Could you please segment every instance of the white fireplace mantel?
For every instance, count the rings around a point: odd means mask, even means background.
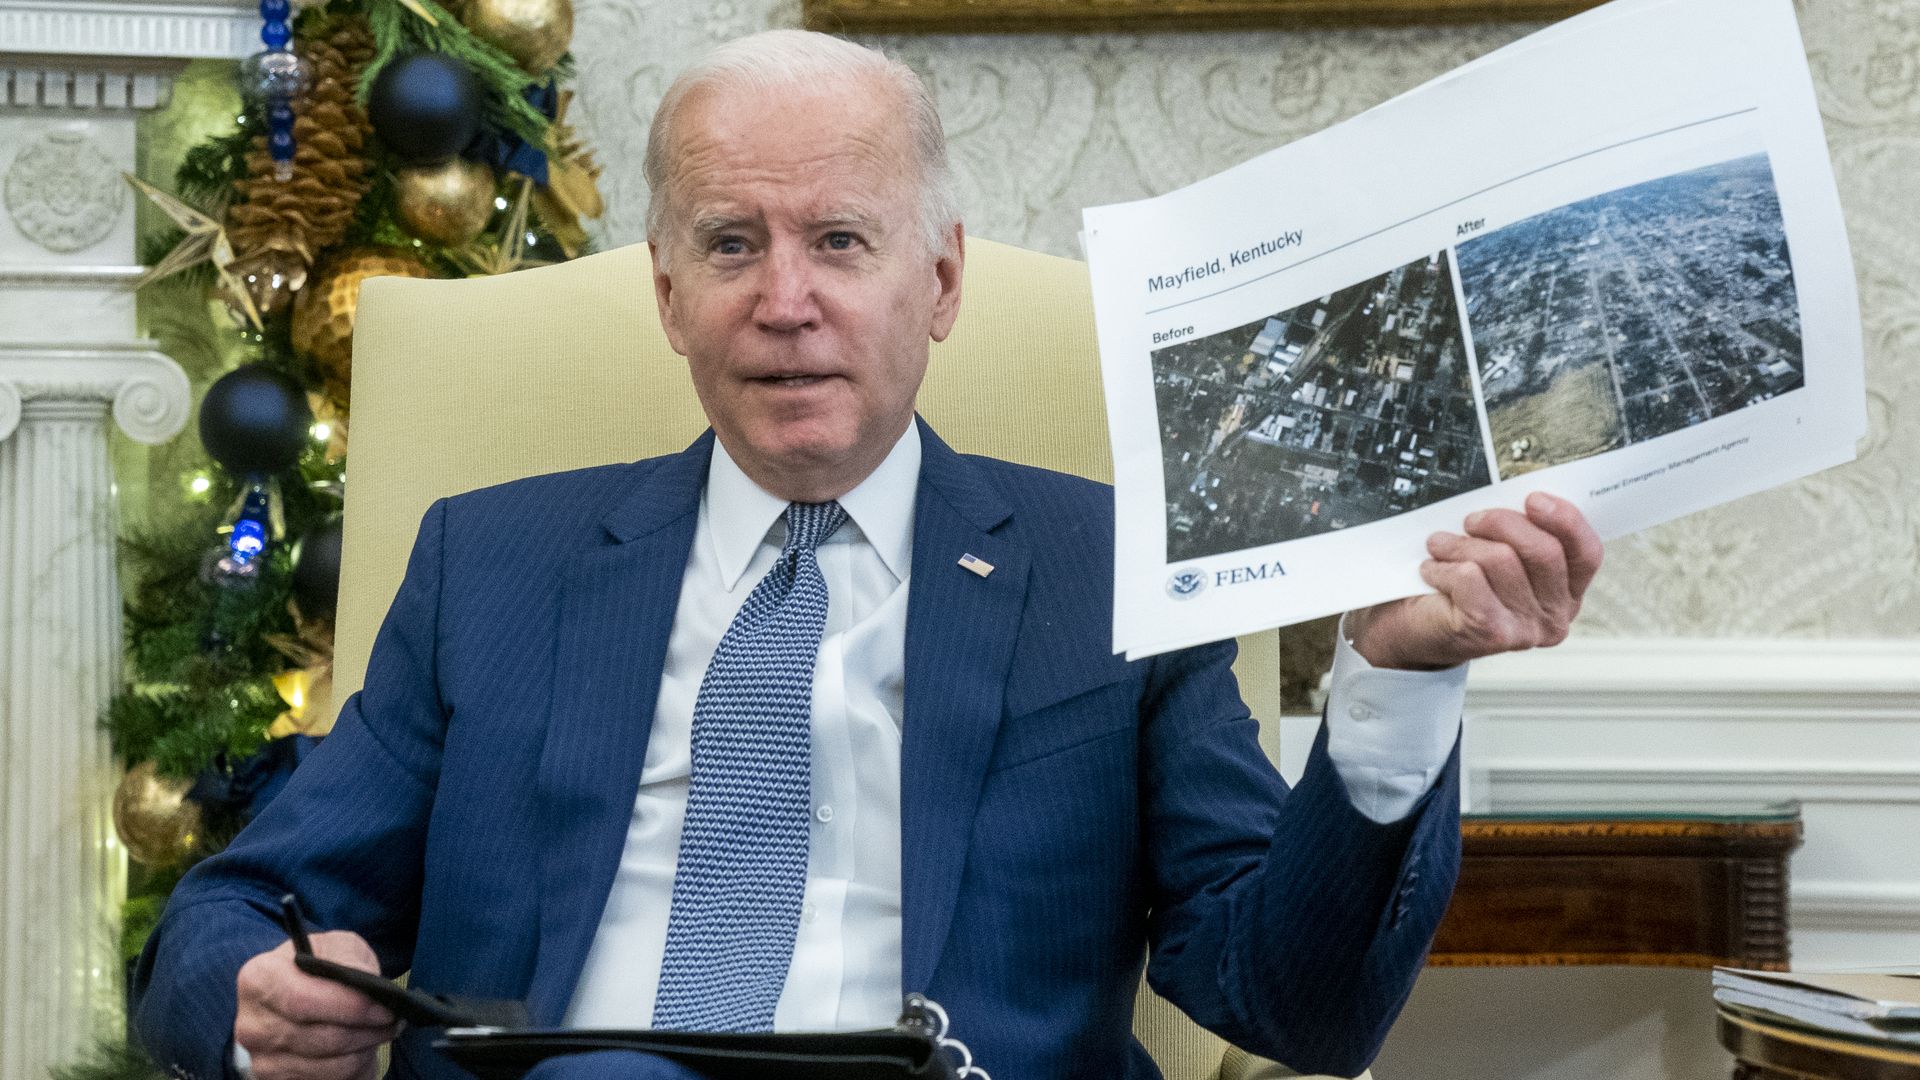
[[[186,3],[155,0],[0,0],[0,53],[35,54],[64,58],[85,57],[149,58],[172,61],[205,58],[241,58],[258,48],[259,20],[251,5],[243,3]]]
[[[245,57],[259,49],[259,19],[253,3],[189,3],[136,0],[0,0],[0,881],[8,882],[8,900],[0,906],[0,1077],[43,1077],[119,1027],[120,987],[116,926],[127,866],[107,812],[116,772],[98,720],[122,681],[120,595],[115,564],[117,529],[108,439],[115,428],[140,442],[158,443],[179,435],[192,408],[188,382],[180,367],[138,336],[132,292],[137,277],[132,190],[119,177],[135,168],[140,111],[164,106],[177,71],[194,59]]]
[[[164,106],[172,72],[191,59],[244,57],[259,49],[259,19],[246,5],[230,3],[166,3],[137,0],[0,0],[0,105],[135,109]]]

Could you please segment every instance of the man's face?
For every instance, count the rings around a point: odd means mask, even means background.
[[[787,499],[820,501],[841,496],[876,467],[911,421],[914,399],[926,367],[930,340],[944,340],[957,314],[961,265],[957,243],[950,258],[929,252],[919,225],[915,164],[894,91],[876,82],[831,90],[793,89],[772,93],[704,88],[689,95],[676,120],[670,232],[655,243],[670,246],[669,271],[660,271],[657,245],[655,283],[665,331],[674,349],[686,357],[704,410],[728,452],[758,484]]]

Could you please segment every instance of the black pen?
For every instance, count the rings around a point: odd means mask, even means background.
[[[398,1019],[417,1026],[525,1028],[532,1021],[523,1002],[435,994],[399,986],[376,973],[364,971],[314,956],[302,907],[294,893],[286,893],[280,899],[280,921],[294,947],[296,967],[304,973],[352,988],[384,1007]]]
[[[290,892],[283,895],[280,900],[280,916],[282,925],[294,946],[296,954],[309,956],[313,955],[309,938],[306,931],[304,913],[296,895]]]

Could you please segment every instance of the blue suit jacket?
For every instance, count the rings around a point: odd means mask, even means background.
[[[1230,671],[1231,641],[1129,663],[1111,652],[1112,492],[1078,478],[955,453],[924,427],[906,638],[902,765],[903,987],[942,1002],[978,1059],[1001,1080],[1158,1076],[1130,1034],[1131,1003],[1151,943],[1151,983],[1199,1022],[1250,1050],[1309,1072],[1357,1073],[1370,1061],[1409,990],[1450,894],[1458,862],[1456,765],[1407,821],[1379,827],[1355,811],[1321,746],[1291,795],[1263,755]],[[297,891],[318,927],[354,929],[370,941],[389,975],[411,970],[414,987],[527,1001],[539,1023],[560,1022],[594,936],[627,834],[671,624],[711,450],[710,434],[679,455],[520,481],[443,500],[429,510],[360,691],[284,792],[222,853],[198,865],[178,887],[136,973],[137,1026],[155,1060],[184,1076],[222,1076],[240,964],[283,940],[270,915],[282,891]],[[394,1072],[442,1079],[462,1076],[413,1031],[396,1043]],[[995,566],[982,578],[955,564],[967,552]]]

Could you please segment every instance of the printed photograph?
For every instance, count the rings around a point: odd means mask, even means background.
[[[1590,456],[1686,428],[1800,388],[1804,382],[1799,316],[1783,223],[1767,156],[1756,154],[1622,188],[1525,219],[1459,245],[1456,252],[1499,474],[1508,477]]]
[[[1151,353],[1166,486],[1168,559],[1178,561],[1290,540],[1372,522],[1484,486],[1490,483],[1448,259],[1440,251],[1312,301],[1227,331],[1169,345]]]

